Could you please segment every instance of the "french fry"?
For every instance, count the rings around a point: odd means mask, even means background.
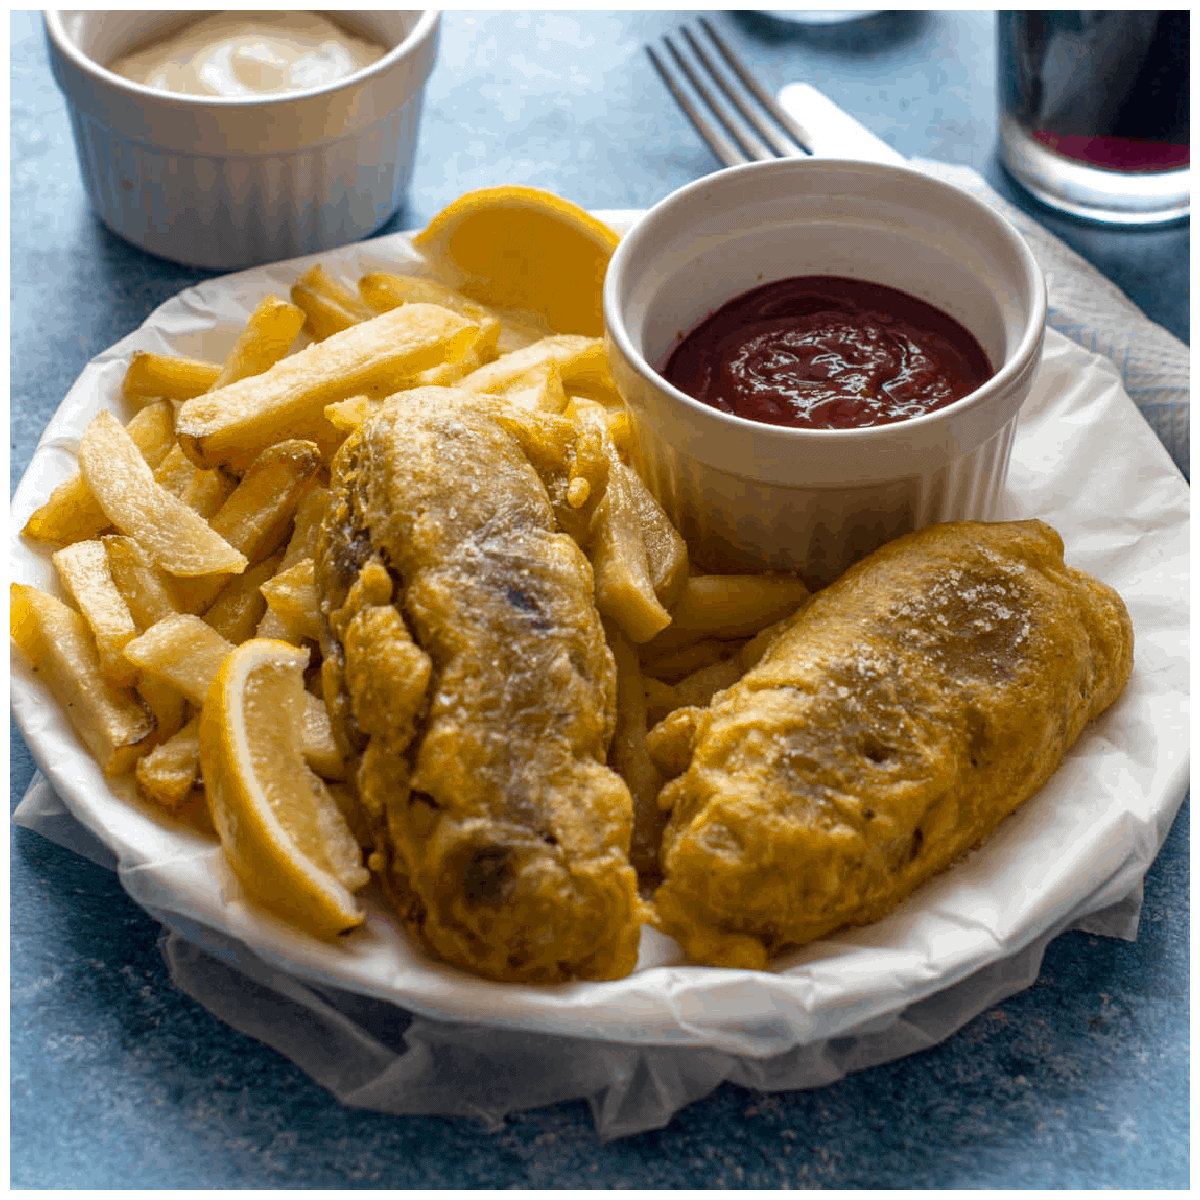
[[[154,472],[155,482],[206,519],[212,518],[238,483],[236,478],[221,470],[204,471],[196,468],[176,443]]]
[[[299,440],[278,443],[265,449],[250,467],[232,494],[210,521],[211,528],[254,565],[277,548],[285,536],[297,503],[306,485],[320,466],[321,454],[315,443]],[[205,612],[229,581],[230,575],[226,573],[177,582],[176,587],[183,610],[195,614]]]
[[[316,641],[320,639],[320,600],[315,583],[313,559],[306,558],[287,570],[281,571],[262,585],[261,590],[268,606],[290,633],[288,640],[294,643],[306,638]]]
[[[136,670],[123,655],[123,648],[138,632],[132,615],[112,576],[105,547],[98,539],[74,543],[55,552],[52,561],[67,592],[89,627],[97,647],[101,672],[108,681],[118,687],[131,687],[136,682]]]
[[[328,507],[331,494],[328,488],[312,485],[302,496],[297,504],[293,521],[293,531],[279,570],[287,570],[306,558],[315,558],[317,541],[321,525]]]
[[[370,273],[358,279],[358,287],[363,299],[377,312],[387,312],[403,304],[418,303],[432,304],[454,311],[479,327],[480,337],[474,348],[482,363],[494,358],[501,331],[501,322],[497,314],[435,281],[386,273]]]
[[[177,442],[154,471],[154,479],[162,487],[177,498],[181,496],[198,470],[187,457]]]
[[[320,449],[313,443],[301,440],[290,440],[277,443],[264,450],[249,468],[236,488],[211,521],[212,528],[246,556],[250,563],[257,562],[278,547],[285,536],[305,486],[321,466]]]
[[[22,533],[35,540],[68,544],[95,537],[112,524],[78,471],[53,490],[48,500],[30,518]],[[127,424],[126,429],[144,459],[152,469],[157,468],[169,452],[174,442],[174,408],[167,400],[144,406]]]
[[[224,586],[211,605],[206,608],[202,617],[203,621],[233,645],[237,645],[254,635],[257,627],[267,609],[267,603],[261,589],[275,574],[284,556],[281,550],[248,569],[243,574],[233,577]]]
[[[13,582],[10,586],[10,629],[13,637],[30,661],[35,673],[45,682],[105,775],[117,775],[129,770],[154,731],[154,717],[130,689],[112,686],[101,673],[98,654],[84,618],[57,598],[34,587]]]
[[[323,411],[324,418],[337,430],[342,433],[353,432],[381,407],[386,398],[374,398],[363,395],[359,395],[327,405]]]
[[[287,641],[295,645],[299,644],[298,640],[293,640],[295,636],[293,632],[274,612],[267,608],[256,629],[255,636],[259,638],[266,638]]]
[[[747,669],[742,660],[742,654],[738,653],[701,668],[680,680],[674,686],[675,697],[679,706],[706,707],[717,692],[732,686],[741,678]]]
[[[123,533],[136,538],[157,565],[177,576],[196,576],[221,571],[239,573],[247,564],[245,557],[226,542],[208,523],[155,482],[153,475],[129,434],[109,412],[100,412],[86,429],[80,448],[81,475],[110,520]]]
[[[324,406],[357,394],[387,395],[401,387],[404,380],[441,362],[458,359],[478,340],[478,328],[450,310],[414,303],[366,321],[284,359],[264,373],[185,402],[176,417],[176,433],[185,452],[197,466],[209,469],[224,465],[239,474],[268,446],[285,439],[306,438],[332,448],[341,437],[323,415]]]
[[[300,739],[303,753],[308,764],[315,773],[328,780],[343,780],[346,775],[346,765],[335,739],[330,719],[322,699],[305,690],[301,721]]]
[[[464,377],[457,385],[464,390],[491,393],[503,389],[533,367],[551,361],[557,365],[564,388],[571,391],[585,390],[588,384],[596,385],[608,379],[607,357],[603,339],[572,335],[550,335],[525,348],[502,356]]]
[[[199,717],[195,716],[172,736],[138,761],[135,766],[135,778],[147,797],[168,810],[175,810],[188,798],[200,775]]]
[[[688,578],[680,600],[673,610],[671,627],[646,648],[648,654],[662,654],[705,638],[733,639],[749,637],[770,625],[794,613],[810,597],[807,589],[797,576],[784,572],[741,575],[699,575]]]
[[[739,640],[724,640],[709,638],[692,642],[680,648],[661,653],[653,653],[649,643],[640,647],[643,670],[650,677],[673,684],[696,671],[740,652],[744,643]]]
[[[665,815],[657,804],[657,795],[664,781],[649,755],[646,745],[647,723],[647,692],[636,650],[620,628],[610,621],[605,621],[605,633],[616,664],[617,677],[616,698],[617,722],[609,752],[609,764],[621,775],[629,789],[633,802],[633,816],[630,862],[645,881],[659,877],[658,851],[665,825]]]
[[[290,290],[292,301],[306,314],[305,329],[319,341],[377,315],[375,309],[331,275],[318,263],[303,273]]]
[[[220,365],[179,355],[164,355],[152,352],[134,351],[124,381],[124,392],[127,398],[134,400],[153,398],[184,401],[202,394],[212,387],[222,370]]]
[[[411,386],[454,386],[465,376],[483,365],[474,347],[470,347],[460,359],[453,361],[447,361],[425,371],[418,373],[411,381]]]
[[[680,705],[677,695],[673,686],[644,674],[643,679],[647,701],[647,721],[650,726],[656,725]]]
[[[695,707],[686,706],[677,708],[647,733],[647,749],[653,762],[665,778],[669,780],[683,773],[688,767],[696,737],[699,719],[703,710]],[[659,803],[661,807],[665,793],[659,792]]]
[[[596,509],[592,524],[591,559],[595,576],[595,598],[600,614],[612,618],[635,644],[647,642],[671,623],[672,617],[658,600],[649,572],[649,564],[638,511],[629,484],[630,471],[614,453],[610,461],[607,485],[604,496]]]
[[[110,571],[114,584],[123,597],[139,633],[168,616],[175,615],[179,610],[178,600],[173,589],[171,578],[153,564],[146,553],[134,539],[121,535],[108,535],[101,539],[108,557]]]
[[[681,599],[688,581],[689,559],[686,544],[652,493],[635,470],[627,468],[624,474],[633,504],[637,512],[647,556],[649,576],[656,596],[663,605],[669,609]]]
[[[222,388],[241,379],[262,374],[285,356],[304,324],[305,314],[302,309],[274,295],[268,295],[257,306],[225,361],[220,373],[209,390]]]
[[[210,520],[219,511],[238,485],[237,478],[222,470],[204,470],[194,469],[192,476],[179,494],[179,499],[186,505],[201,516]]]
[[[188,704],[183,695],[172,685],[144,676],[138,682],[135,691],[155,717],[155,729],[151,740],[154,745],[160,745],[174,735],[183,725]]]
[[[166,619],[151,627],[126,645],[125,654],[144,675],[175,687],[191,704],[202,705],[210,685],[226,655],[235,647],[195,615],[181,614]]]
[[[499,396],[511,404],[531,411],[562,415],[567,407],[568,402],[557,363],[551,359],[531,367],[506,382],[492,394]]]
[[[573,420],[589,420],[603,427],[623,460],[629,462],[633,448],[633,427],[627,410],[623,404],[618,408],[610,408],[591,398],[572,394],[568,396],[568,402],[563,414]]]

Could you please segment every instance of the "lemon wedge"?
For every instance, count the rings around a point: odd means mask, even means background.
[[[279,640],[250,638],[227,656],[208,691],[199,724],[201,767],[211,815],[230,864],[248,896],[283,919],[317,937],[332,938],[362,923],[363,915],[352,894],[369,880],[360,849],[325,782],[312,772],[303,757],[301,733],[305,700],[303,676],[309,653]]]
[[[447,278],[447,282],[474,301],[497,308],[536,313],[553,332],[597,337],[603,334],[602,292],[606,267],[619,239],[617,234],[578,206],[544,190],[521,186],[501,186],[468,192],[440,212],[412,242]]]

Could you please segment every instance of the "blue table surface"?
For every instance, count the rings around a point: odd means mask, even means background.
[[[468,1119],[398,1117],[346,1109],[282,1056],[225,1026],[172,987],[155,943],[160,928],[124,894],[114,875],[18,828],[11,849],[11,1185],[24,1188],[811,1187],[1186,1187],[1189,1179],[1188,962],[1188,812],[1186,804],[1147,878],[1141,932],[1134,944],[1069,933],[1051,943],[1036,985],[981,1015],[940,1046],[820,1090],[759,1094],[728,1084],[676,1115],[667,1128],[601,1146],[582,1100],[510,1116],[497,1134]],[[386,230],[418,227],[465,189],[506,182],[546,186],[589,208],[646,207],[719,165],[673,105],[641,47],[692,14],[677,12],[457,12],[445,14],[438,63],[429,83],[411,195]],[[1188,338],[1190,227],[1116,233],[1054,214],[1023,194],[995,163],[995,14],[902,12],[836,30],[798,31],[768,16],[712,14],[769,87],[810,81],[903,153],[970,165],[1109,276],[1155,321]],[[153,259],[107,233],[85,205],[64,103],[51,78],[38,14],[11,15],[11,485],[15,487],[50,416],[85,363],[203,273]],[[11,803],[16,806],[35,768],[15,726],[11,738]]]

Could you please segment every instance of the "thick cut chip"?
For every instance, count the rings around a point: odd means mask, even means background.
[[[233,645],[195,615],[181,614],[160,622],[127,644],[125,654],[144,674],[174,686],[193,704],[200,705],[226,656],[234,649]]]
[[[655,881],[659,878],[658,851],[667,816],[657,805],[657,796],[664,781],[650,757],[647,747],[648,705],[645,680],[640,667],[636,649],[618,626],[605,621],[605,636],[615,660],[617,675],[616,701],[617,721],[608,756],[609,765],[620,774],[629,788],[633,802],[633,814],[630,861],[643,881]]]
[[[203,621],[235,646],[252,637],[267,608],[267,603],[261,589],[277,572],[283,557],[282,551],[249,568],[241,575],[233,577],[222,589],[214,601],[203,613]]]
[[[661,655],[706,638],[733,639],[749,637],[770,625],[791,615],[809,599],[808,589],[797,576],[784,572],[744,575],[701,575],[688,578],[679,601],[672,611],[672,626],[645,648],[647,653]]]
[[[176,429],[181,445],[196,465],[207,468],[227,466],[239,474],[269,445],[290,438],[307,438],[332,447],[340,437],[323,415],[324,406],[357,394],[387,395],[403,386],[404,380],[439,363],[459,359],[479,338],[478,328],[451,310],[413,303],[366,321],[284,359],[262,375],[243,380],[185,403],[177,414]]]
[[[511,404],[531,411],[560,414],[567,408],[568,401],[563,385],[560,371],[556,362],[548,360],[531,367],[505,382],[499,389],[492,393],[501,397]]]
[[[250,467],[233,493],[211,521],[212,527],[253,564],[279,546],[283,540],[305,486],[321,465],[320,449],[313,442],[292,440],[275,444],[263,451]]]
[[[99,540],[87,540],[62,548],[52,556],[52,561],[66,590],[90,628],[96,642],[102,673],[112,683],[118,686],[131,686],[136,680],[136,670],[123,654],[123,648],[138,632],[134,619],[112,576],[105,547]]]
[[[139,633],[166,617],[176,614],[179,610],[179,602],[174,592],[171,577],[154,565],[140,545],[134,539],[121,535],[108,535],[101,539],[108,556],[110,572],[115,585],[124,599]]]
[[[671,623],[671,616],[659,601],[649,571],[649,564],[639,513],[631,492],[629,480],[632,473],[614,453],[610,461],[607,488],[593,519],[591,559],[595,575],[595,595],[597,607],[602,614],[616,622],[635,644],[647,642]]]
[[[689,558],[686,544],[655,497],[634,469],[628,468],[623,474],[628,486],[630,498],[637,512],[647,557],[648,572],[656,596],[663,605],[670,608],[680,600],[688,583]],[[672,612],[673,623],[677,616]]]
[[[432,280],[386,273],[369,273],[359,280],[358,287],[363,299],[375,310],[382,313],[408,303],[427,303],[450,309],[477,325],[480,330],[480,337],[474,348],[482,363],[494,356],[501,331],[501,322],[498,316],[486,307],[470,300],[442,284]]]
[[[230,654],[210,690],[200,718],[201,765],[211,813],[229,863],[249,897],[289,923],[320,938],[331,939],[360,925],[364,917],[352,894],[369,880],[358,844],[327,787],[303,760],[300,735],[304,704],[303,673],[309,654],[281,642],[252,639]]]
[[[82,616],[53,596],[32,586],[15,583],[10,585],[10,633],[31,662],[35,674],[45,682],[105,775],[117,775],[129,770],[154,731],[154,717],[130,689],[115,687],[103,677],[96,648]]]
[[[456,385],[464,390],[491,393],[500,392],[531,369],[552,361],[558,368],[563,387],[570,390],[609,379],[607,355],[602,338],[562,334],[546,337],[525,348],[506,354],[466,376]]]
[[[26,536],[41,541],[68,543],[95,537],[110,526],[110,520],[78,471],[54,489],[49,499],[30,518],[23,531]],[[145,405],[129,422],[126,429],[142,456],[152,469],[156,469],[169,453],[174,441],[174,408],[167,400]]]
[[[314,772],[328,780],[343,780],[346,774],[346,765],[334,734],[331,721],[323,700],[305,690],[301,712],[300,744],[305,760]]]
[[[210,522],[212,528],[253,565],[275,550],[286,536],[296,505],[320,465],[321,451],[313,442],[300,440],[280,442],[264,450],[246,472],[240,483]],[[179,582],[177,586],[182,609],[197,614],[206,612],[229,582],[230,574],[217,574]]]
[[[274,295],[268,295],[259,304],[252,314],[225,362],[220,374],[214,381],[210,390],[224,387],[241,379],[261,374],[285,356],[304,324],[305,314],[301,309]]]
[[[295,642],[305,638],[317,641],[320,636],[320,601],[314,579],[314,567],[312,558],[307,558],[285,571],[280,572],[262,585],[261,590],[268,606],[288,629],[291,635],[287,640]]]
[[[195,716],[171,737],[138,761],[135,767],[135,777],[143,792],[156,803],[170,810],[177,809],[189,796],[200,775],[199,717]]]
[[[155,482],[153,475],[129,434],[109,412],[101,412],[89,423],[80,448],[81,475],[111,521],[121,532],[136,539],[158,565],[174,575],[193,576],[222,571],[237,573],[245,568],[248,561],[194,512]]]
[[[697,671],[739,653],[745,644],[743,640],[725,640],[713,638],[692,641],[680,648],[657,653],[652,649],[657,639],[640,647],[643,669],[648,676],[668,683],[675,684]]]
[[[331,275],[318,263],[302,274],[291,289],[292,300],[306,315],[305,329],[318,341],[377,315],[376,311],[354,292]]]
[[[132,399],[159,398],[181,401],[197,396],[209,390],[220,375],[222,368],[216,364],[183,356],[167,355],[141,351],[134,351],[123,383],[126,396]]]
[[[305,558],[314,558],[321,525],[327,510],[331,493],[327,487],[310,485],[297,504],[293,521],[293,530],[280,569],[286,571]]]
[[[142,677],[138,682],[135,691],[154,716],[155,726],[152,743],[156,746],[165,742],[177,733],[184,723],[188,706],[185,697],[171,685],[149,677]]]

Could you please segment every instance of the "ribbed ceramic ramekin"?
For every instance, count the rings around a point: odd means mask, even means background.
[[[772,568],[798,570],[811,582],[826,583],[885,541],[930,523],[959,519],[992,520],[1004,485],[1017,418],[1040,363],[1046,314],[1045,279],[1019,233],[996,212],[959,189],[908,168],[832,160],[788,159],[730,168],[681,189],[649,211],[621,241],[608,267],[603,304],[614,379],[634,412],[642,468],[702,568],[719,571]],[[898,288],[952,315],[978,339],[996,373],[982,387],[944,409],[895,424],[863,429],[811,430],[761,424],[719,411],[684,394],[658,374],[678,341],[710,312],[757,285],[803,275],[845,276]]]
[[[435,60],[439,15],[436,11],[338,11],[336,19],[391,48],[378,62],[334,84],[279,96],[218,98],[165,93],[127,80],[104,67],[138,43],[168,33],[195,18],[193,14],[127,11],[54,10],[44,19],[53,74],[68,103],[85,189],[99,216],[111,230],[155,255],[190,265],[223,270],[320,251],[370,235],[396,211],[408,188],[425,83]]]

